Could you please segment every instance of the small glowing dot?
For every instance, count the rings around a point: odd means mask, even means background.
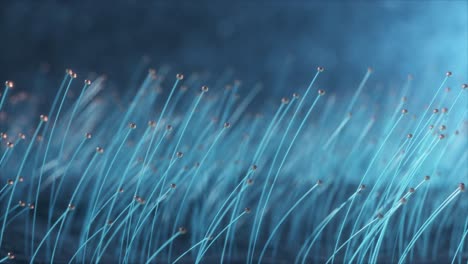
[[[430,176],[428,175],[427,175],[423,178],[427,181],[430,180]]]
[[[297,93],[293,93],[293,97],[297,99],[301,96]]]
[[[86,133],[85,136],[87,139],[91,139],[92,138],[92,134],[90,133]]]
[[[320,66],[318,67],[317,68],[318,73],[319,72],[323,72],[324,70],[324,68]]]
[[[468,89],[468,84],[463,84],[461,85],[462,89],[466,90],[464,89]]]
[[[129,123],[129,128],[132,129],[136,129],[136,124],[134,123]]]
[[[325,91],[321,89],[319,91],[318,89],[318,94],[321,96],[325,95]]]
[[[446,76],[448,77],[452,76],[452,72],[451,71],[447,71],[449,72],[446,72]]]
[[[186,234],[187,233],[187,229],[184,227],[179,227],[179,233],[182,234]]]
[[[174,128],[170,125],[167,125],[166,128],[167,131],[172,131],[173,129]]]
[[[209,89],[208,86],[202,86],[201,89],[201,91],[205,93],[208,92]]]
[[[251,212],[251,209],[247,207],[247,208],[244,209],[244,212],[248,214]]]
[[[439,112],[439,109],[435,108],[437,109],[433,109],[433,113],[436,114]]]
[[[72,211],[73,210],[75,210],[75,205],[71,204],[69,204],[68,207],[68,209]]]
[[[321,180],[317,180],[316,184],[318,185],[322,185],[323,183],[323,181]]]
[[[440,138],[441,140],[445,138],[445,135],[444,134],[440,134],[439,136],[439,140]]]
[[[179,74],[176,75],[176,78],[179,80],[183,80],[184,76],[184,75],[179,73]]]
[[[224,124],[224,128],[230,128],[231,124],[229,122],[225,122]]]
[[[256,166],[255,164],[251,166],[251,168],[253,171],[257,170],[258,166],[257,168],[257,164]]]
[[[15,255],[11,252],[8,252],[7,255],[8,259],[15,259]]]
[[[19,133],[18,136],[20,139],[25,140],[26,138],[25,134],[21,133]]]
[[[91,85],[92,82],[91,81],[87,79],[87,80],[84,81],[84,82],[87,86]]]
[[[40,118],[42,122],[48,122],[48,116],[44,115],[40,115]]]
[[[155,127],[156,123],[156,122],[151,120],[149,121],[148,122],[148,126],[153,127]]]
[[[288,104],[289,103],[289,99],[285,97],[284,96],[281,100],[282,104]]]
[[[177,188],[176,187],[176,184],[174,183],[173,183],[169,186],[173,189]]]
[[[176,154],[178,158],[182,158],[183,156],[183,152],[177,152]]]
[[[465,191],[465,184],[463,183],[459,183],[459,187],[460,191],[463,191],[461,192]]]
[[[8,179],[7,182],[8,185],[13,185],[14,183],[15,182],[11,179]]]
[[[96,149],[97,153],[101,153],[100,154],[104,153],[104,149],[101,147],[96,147]]]
[[[407,136],[408,139],[411,139],[413,136],[413,134],[409,133]]]
[[[6,87],[10,88],[10,89],[14,87],[14,82],[12,81],[6,81],[5,84]]]
[[[402,109],[401,112],[403,114],[407,114],[408,112],[408,110],[406,109]]]
[[[7,142],[6,144],[8,148],[13,148],[14,147],[14,143],[10,142]]]

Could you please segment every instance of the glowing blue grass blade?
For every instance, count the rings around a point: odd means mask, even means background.
[[[321,184],[317,183],[311,188],[300,198],[296,201],[292,207],[288,210],[275,227],[272,231],[264,245],[262,250],[258,259],[258,263],[261,263],[262,260],[267,248],[273,237],[278,230],[280,226],[301,202],[318,186]]]
[[[195,248],[199,246],[200,244],[206,242],[204,241],[209,240],[209,238],[205,238],[203,239],[197,243],[195,244],[186,251],[177,257],[172,263],[174,264],[178,262],[180,260],[191,251]]]
[[[291,128],[296,116],[297,116],[300,109],[316,80],[319,75],[319,73],[323,71],[323,68],[319,67],[318,70],[300,101],[284,133],[274,158],[272,164],[268,173],[267,180],[268,181],[273,169],[273,165],[278,157],[279,152],[282,147],[288,133]],[[252,264],[252,259],[255,253],[256,243],[262,220],[266,205],[268,201],[268,197],[263,208],[261,213],[260,210],[260,206],[257,209],[255,215],[254,224],[249,242],[247,257],[248,264]],[[262,204],[263,200],[263,195],[266,189],[266,185],[265,185],[260,198],[260,204]],[[310,109],[311,111],[318,98],[318,96]],[[300,127],[304,124],[306,117],[304,120]],[[258,214],[260,217],[257,224]],[[283,156],[287,158],[287,155]],[[284,161],[287,159],[283,159],[283,163]],[[290,146],[291,147],[293,142],[292,142]],[[278,168],[278,172],[280,171]]]
[[[445,201],[436,209],[416,233],[400,257],[399,264],[403,263],[409,251],[414,245],[417,239],[421,236],[422,232],[426,229],[445,207],[463,191],[462,187],[460,185],[460,187],[447,197]]]
[[[12,81],[6,81],[5,84],[5,88],[0,100],[0,111],[1,111],[7,97],[8,91],[13,88],[14,85]]]
[[[266,100],[264,106],[248,108],[261,86],[247,87],[248,93],[236,81],[231,91],[220,88],[230,79],[229,73],[207,81],[193,74],[182,84],[167,77],[168,71],[150,72],[136,92],[120,98],[108,96],[98,78],[92,85],[86,83],[73,100],[63,99],[72,78],[68,70],[49,113],[50,123],[44,115],[37,127],[25,122],[13,104],[4,104],[2,110],[7,112],[10,121],[0,136],[0,221],[3,225],[1,252],[14,250],[20,261],[70,263],[131,263],[232,262],[269,263],[276,260],[297,263],[377,263],[383,260],[406,262],[434,262],[461,263],[465,261],[467,232],[466,209],[468,205],[463,197],[464,184],[447,198],[445,192],[455,182],[466,182],[467,134],[466,87],[452,93],[437,91],[426,96],[410,97],[409,88],[418,89],[418,80],[404,80],[395,91],[375,87],[368,71],[348,99],[339,94],[325,97],[293,94],[290,99]],[[303,172],[327,179],[325,187],[297,193],[307,181]],[[206,87],[194,97],[188,94],[206,81],[214,83],[209,94]],[[245,217],[247,211],[239,212],[247,205],[255,208],[253,217]],[[129,119],[137,124],[148,123],[143,129],[127,127]],[[93,152],[87,142],[91,137],[93,141],[106,148],[98,148]],[[24,137],[18,131],[33,135],[27,145],[21,142]],[[179,238],[186,229],[176,230],[181,225],[189,227],[190,232]],[[411,114],[404,118],[401,108],[410,108]],[[12,262],[12,254],[1,256],[6,263]],[[223,123],[227,117],[236,124]],[[352,118],[341,114],[353,111]],[[445,84],[452,85],[453,79],[449,77]],[[41,211],[30,212],[37,206]],[[312,115],[318,109],[321,115]]]
[[[1,248],[3,240],[3,235],[5,232],[6,224],[8,217],[9,212],[13,197],[18,181],[26,164],[26,161],[32,148],[33,143],[37,136],[44,122],[45,122],[49,119],[45,116],[41,116],[41,119],[36,129],[29,145],[27,149],[23,158],[17,174],[13,184],[11,193],[7,204],[6,205],[6,209],[3,220],[2,227],[0,234],[0,248]]]
[[[458,262],[461,263],[461,259],[462,255],[460,254],[459,253],[463,247],[465,242],[465,238],[467,237],[468,233],[468,217],[467,220],[466,219],[464,228],[465,230],[461,237],[461,240],[454,254],[453,253],[453,258],[451,264],[454,264],[457,258],[458,258]]]
[[[156,258],[159,253],[166,247],[175,239],[181,235],[181,232],[177,232],[176,234],[169,239],[163,244],[159,247],[159,249],[150,256],[146,262],[146,264],[152,263],[151,262],[152,260]]]
[[[218,233],[216,237],[214,237],[204,250],[204,251],[200,253],[197,257],[197,261],[195,263],[199,264],[202,258],[208,250],[213,243],[226,231],[229,227],[235,223],[244,215],[250,212],[250,208],[246,208],[240,215],[235,218],[225,227]]]

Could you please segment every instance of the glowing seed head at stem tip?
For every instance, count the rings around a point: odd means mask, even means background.
[[[324,68],[320,66],[318,67],[317,68],[318,73],[319,72],[323,72],[324,70]]]
[[[178,158],[182,158],[183,156],[183,152],[177,152],[176,154]]]
[[[318,92],[319,95],[321,96],[325,95],[325,90],[319,89]]]
[[[176,187],[176,184],[174,183],[173,183],[169,186],[173,189],[177,188]]]
[[[284,96],[281,100],[282,103],[284,104],[288,104],[289,103],[289,99],[285,97]]]
[[[92,134],[90,133],[86,133],[85,136],[86,139],[91,139],[92,138]]]
[[[129,123],[129,128],[131,129],[135,129],[136,128],[136,124],[132,122],[133,123]]]
[[[457,187],[461,190],[460,191],[464,192],[465,190],[465,184],[463,183],[459,183],[459,187]]]
[[[252,210],[248,207],[247,206],[244,210],[245,213],[249,214],[251,211]]]
[[[48,116],[44,115],[40,115],[40,118],[42,122],[48,122]]]
[[[182,234],[186,234],[187,233],[187,229],[184,227],[179,227],[179,233]]]
[[[14,87],[14,82],[9,80],[5,82],[5,86],[11,89]]]
[[[148,122],[148,126],[151,127],[155,127],[156,123],[156,122],[151,120],[149,121]]]
[[[225,122],[223,126],[225,127],[223,128],[230,128],[231,124],[229,122]]]
[[[96,152],[100,154],[104,153],[104,149],[101,147],[96,147]]]
[[[401,112],[403,114],[407,114],[408,112],[408,110],[406,109],[402,109]]]
[[[205,85],[201,87],[201,91],[204,93],[208,92],[209,89],[208,86]]]
[[[179,73],[179,74],[176,75],[176,78],[179,80],[183,80],[184,76],[184,75]]]

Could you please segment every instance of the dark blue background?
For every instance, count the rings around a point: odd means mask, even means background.
[[[52,83],[58,84],[65,68],[71,67],[82,76],[90,72],[105,74],[121,89],[137,88],[130,84],[132,74],[144,55],[151,59],[149,66],[170,65],[175,72],[209,71],[215,76],[230,68],[234,70],[234,77],[243,80],[247,89],[257,82],[264,83],[263,95],[278,96],[288,95],[294,90],[307,84],[319,64],[328,69],[318,84],[330,91],[345,91],[354,89],[369,65],[375,68],[376,80],[386,83],[401,83],[409,72],[425,82],[440,81],[445,71],[452,70],[461,84],[468,71],[468,1],[369,1],[171,1],[14,1],[1,1],[0,26],[1,43],[0,54],[0,79],[13,79],[21,90],[34,86],[34,75],[44,63],[49,65]],[[50,91],[55,92],[56,86],[50,84]]]

